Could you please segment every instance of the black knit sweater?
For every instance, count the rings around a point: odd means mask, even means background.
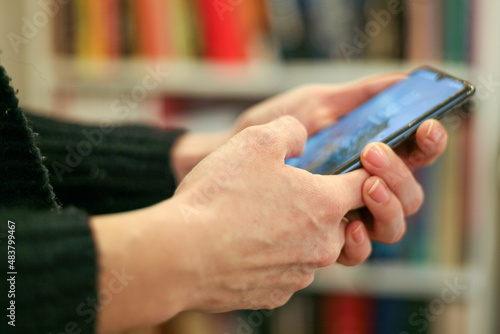
[[[4,69],[0,67],[0,239],[2,271],[1,296],[3,313],[0,328],[1,333],[19,332],[26,333],[89,333],[94,332],[97,295],[96,279],[97,275],[96,252],[88,222],[88,215],[129,210],[149,205],[170,197],[176,188],[170,168],[169,151],[181,131],[164,132],[144,127],[125,127],[115,128],[87,127],[59,122],[34,116],[28,116],[28,121],[18,105],[18,101]],[[8,262],[8,240],[12,240],[10,250],[15,252],[15,260]],[[14,314],[10,309],[13,302],[15,306],[15,319],[5,315]]]

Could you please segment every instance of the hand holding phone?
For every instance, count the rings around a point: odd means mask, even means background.
[[[455,78],[438,70],[427,67],[422,67],[414,71],[406,78],[383,91],[354,110],[329,127],[319,132],[307,141],[305,152],[299,157],[286,160],[287,164],[304,169],[316,174],[342,174],[361,167],[360,155],[364,147],[372,142],[383,142],[394,148],[416,132],[418,126],[428,119],[438,119],[450,112],[473,95],[475,89],[469,82]]]

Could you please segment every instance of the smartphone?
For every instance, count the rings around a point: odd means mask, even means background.
[[[322,130],[308,139],[304,152],[300,157],[287,159],[286,164],[307,170],[315,174],[329,175],[346,173],[361,167],[360,155],[364,147],[371,142],[383,142],[394,148],[406,139],[414,134],[421,123],[428,119],[438,119],[455,109],[471,97],[475,91],[474,86],[465,80],[461,80],[436,69],[427,66],[416,69],[406,78],[388,88],[358,107],[329,127]]]

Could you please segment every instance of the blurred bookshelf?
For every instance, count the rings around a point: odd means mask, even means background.
[[[452,282],[456,280],[462,284],[468,286],[474,281],[478,280],[478,273],[470,268],[449,268],[436,265],[410,265],[406,263],[390,263],[368,263],[353,268],[335,265],[330,268],[317,270],[314,282],[308,289],[313,292],[320,293],[345,293],[360,294],[372,296],[401,297],[408,297],[433,299],[439,297],[445,287],[442,282],[448,281]],[[469,291],[464,291],[459,298],[467,300]]]
[[[496,86],[486,83],[500,81],[500,39],[491,37],[492,31],[498,31],[500,3],[484,0],[405,1],[400,10],[392,6],[399,1],[383,0],[310,1],[295,0],[221,1],[205,0],[74,0],[59,6],[48,25],[39,27],[37,34],[15,52],[6,37],[10,31],[22,32],[23,16],[29,19],[44,10],[37,2],[22,1],[7,5],[0,2],[0,18],[10,22],[8,30],[2,32],[5,52],[0,59],[16,70],[22,105],[51,115],[91,122],[112,116],[111,103],[142,85],[145,76],[154,69],[166,74],[126,120],[152,124],[192,126],[198,130],[212,131],[229,125],[247,105],[292,88],[312,83],[341,83],[384,72],[408,71],[421,64],[431,64],[478,85],[478,97],[474,102],[473,113],[462,111],[447,123],[450,133],[450,146],[446,154],[433,166],[416,172],[427,194],[425,207],[409,219],[408,234],[402,242],[395,246],[374,245],[373,255],[366,264],[351,268],[336,265],[317,271],[314,283],[253,329],[253,333],[414,333],[495,333],[496,311],[499,305],[497,244],[500,239],[497,208],[499,199],[494,183],[495,159],[499,150],[500,101]],[[183,315],[162,329],[151,329],[150,333],[235,333],[239,324],[235,320],[253,315],[248,311],[215,316],[194,314]],[[442,301],[451,281],[463,286],[454,300],[425,319],[426,328],[415,325],[423,319],[411,317],[421,309],[431,309],[434,301]],[[216,120],[207,121],[207,113]]]
[[[114,94],[132,89],[143,79],[146,68],[156,69],[168,73],[168,77],[152,93],[158,95],[190,96],[216,98],[227,98],[262,99],[302,85],[342,83],[367,76],[388,72],[413,70],[416,65],[409,63],[383,60],[373,61],[357,61],[347,64],[341,61],[317,60],[312,62],[302,60],[284,63],[277,61],[255,61],[243,64],[228,64],[206,61],[182,60],[157,62],[140,59],[99,61],[82,59],[60,58],[55,61],[55,67],[60,71],[56,84],[59,91],[71,90],[93,95],[106,94]],[[460,77],[469,76],[469,66],[457,63],[439,64],[441,68]],[[106,68],[105,72],[90,73],[100,68]]]

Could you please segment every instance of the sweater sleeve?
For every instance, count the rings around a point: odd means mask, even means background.
[[[176,140],[183,132],[182,130],[163,131],[143,126],[128,126],[114,127],[104,124],[93,126],[87,126],[63,122],[32,115],[27,115],[35,132],[39,134],[38,145],[45,156],[44,164],[49,171],[50,181],[59,200],[64,205],[73,205],[83,209],[92,214],[97,214],[126,211],[151,205],[173,196],[176,186],[170,164],[170,152]]]
[[[7,308],[7,318],[3,319],[1,328],[8,328],[1,333],[49,333],[72,332],[90,333],[94,331],[96,311],[96,280],[97,274],[95,249],[88,223],[88,218],[85,213],[72,207],[59,212],[49,211],[37,211],[22,209],[0,209],[0,236],[4,257],[2,261],[2,299],[7,298],[6,304],[2,303],[4,312]],[[7,249],[9,239],[11,248]]]

